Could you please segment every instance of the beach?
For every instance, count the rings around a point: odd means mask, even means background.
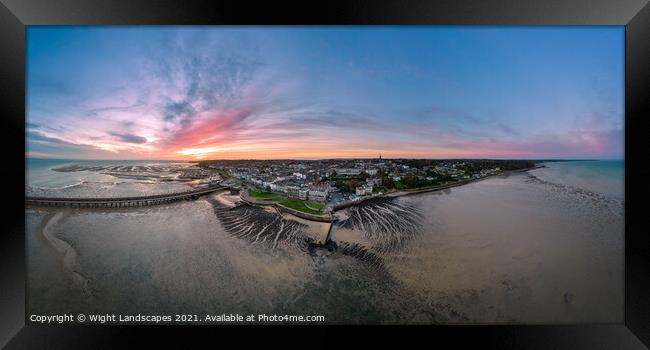
[[[457,187],[368,203],[339,211],[339,222],[332,228],[331,237],[338,249],[313,251],[304,243],[323,235],[328,224],[309,222],[269,209],[240,207],[231,209],[234,197],[222,192],[195,200],[150,207],[104,210],[40,208],[27,209],[28,289],[28,312],[167,313],[277,313],[324,315],[328,323],[447,323],[458,324],[495,323],[614,323],[623,321],[623,201],[615,195],[595,192],[584,188],[550,181],[556,170],[543,168],[486,179]]]

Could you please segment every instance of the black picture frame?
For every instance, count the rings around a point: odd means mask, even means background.
[[[25,25],[109,25],[214,24],[311,24],[482,25],[624,25],[625,30],[625,323],[609,325],[453,326],[399,327],[400,337],[393,336],[394,328],[354,327],[355,339],[362,342],[409,339],[416,335],[425,336],[431,344],[448,343],[455,347],[469,344],[504,349],[643,349],[650,345],[650,241],[644,226],[645,202],[649,197],[647,181],[649,173],[644,166],[648,144],[648,103],[650,95],[650,6],[646,0],[605,0],[537,1],[533,0],[445,1],[340,1],[291,3],[269,2],[254,4],[243,1],[153,1],[133,0],[123,1],[69,0],[62,1],[0,0],[0,115],[3,144],[3,168],[1,172],[5,207],[0,235],[0,343],[10,349],[35,348],[119,348],[137,344],[148,345],[151,338],[188,341],[196,339],[179,334],[208,335],[214,340],[235,335],[242,341],[280,339],[300,333],[336,345],[339,332],[350,331],[341,327],[261,327],[254,329],[266,333],[262,337],[243,336],[252,332],[251,328],[225,327],[191,327],[42,326],[26,324],[25,315],[24,183],[25,179]]]

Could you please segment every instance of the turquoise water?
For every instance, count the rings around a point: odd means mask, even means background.
[[[576,187],[623,200],[624,192],[624,160],[604,160],[602,161],[572,161],[550,162],[545,163],[545,168],[534,170],[530,172],[544,181]],[[136,165],[167,164],[178,163],[173,161],[116,160],[68,160],[27,158],[26,163],[26,180],[28,188],[52,189],[63,189],[79,185],[83,183],[113,183],[134,181],[129,179],[118,178],[98,172],[90,171],[64,172],[52,171],[53,168],[69,165],[105,166],[116,165]]]
[[[538,169],[530,172],[542,180],[558,184],[568,185],[619,199],[623,199],[624,195],[624,160],[604,160],[602,161],[573,161],[551,162],[545,163],[546,168]]]
[[[26,158],[26,180],[28,188],[32,187],[48,189],[60,189],[73,186],[78,185],[84,182],[105,182],[110,183],[128,181],[124,179],[118,179],[115,177],[91,171],[61,172],[53,171],[52,169],[64,166],[73,165],[101,166],[120,165],[141,165],[167,163],[174,163],[170,161],[154,161],[132,160],[72,160],[50,159]]]
[[[26,195],[30,196],[79,198],[80,197],[112,197],[169,193],[190,190],[191,188],[187,183],[179,182],[162,182],[163,178],[167,180],[175,178],[178,169],[189,164],[176,161],[111,160],[73,160],[39,159],[26,159]],[[142,165],[152,166],[157,169],[153,173],[139,169],[135,171],[123,170],[118,171],[125,176],[114,176],[109,169],[92,169],[64,172],[52,170],[60,167],[69,166],[94,167],[128,166],[144,166]]]
[[[54,171],[51,169],[63,166],[77,164],[94,164],[98,161],[57,160],[59,159],[40,159],[28,158],[26,161],[26,184],[28,188],[60,189],[72,186],[78,185],[85,181],[101,182],[106,181],[114,181],[113,177],[92,172],[82,171],[84,172],[67,173]]]

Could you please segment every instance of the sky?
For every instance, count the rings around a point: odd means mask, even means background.
[[[27,104],[26,129],[27,157],[70,159],[154,159],[159,160],[376,158],[380,154],[385,158],[510,158],[621,159],[623,155],[624,102],[624,26],[575,27],[390,26],[386,27],[283,27],[81,26],[29,26],[27,30]]]

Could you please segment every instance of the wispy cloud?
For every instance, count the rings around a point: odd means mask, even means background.
[[[117,138],[117,139],[127,143],[142,144],[147,142],[147,138],[131,134],[125,133],[112,132],[108,132],[108,134]]]
[[[431,29],[354,32],[360,39],[350,41],[333,32],[295,30],[297,34],[267,30],[183,29],[140,32],[135,28],[130,36],[107,27],[105,38],[115,33],[118,45],[106,49],[102,40],[89,41],[82,61],[72,54],[28,51],[40,59],[30,59],[27,136],[30,153],[72,157],[159,158],[256,158],[366,156],[374,155],[431,157],[444,156],[524,156],[622,154],[622,93],[615,88],[598,88],[612,79],[589,80],[585,75],[608,70],[597,53],[579,45],[594,38],[577,37],[571,43],[578,61],[538,52],[526,42],[503,41],[545,68],[542,75],[492,58],[490,72],[478,71],[478,62],[489,61],[494,53],[475,50],[477,39],[466,33],[449,42]],[[555,91],[553,83],[562,78],[562,93]],[[529,82],[524,90],[512,88],[520,81]],[[112,52],[109,59],[94,52]],[[473,60],[465,59],[467,52],[474,52]],[[37,48],[38,38],[29,38]],[[549,44],[560,40],[550,36]],[[539,54],[548,59],[540,63]],[[468,51],[459,50],[466,43]]]

